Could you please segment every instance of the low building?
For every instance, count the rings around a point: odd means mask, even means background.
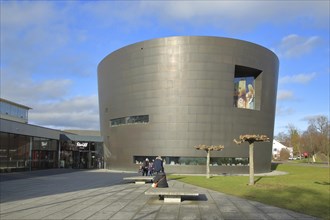
[[[293,149],[292,147],[288,147],[282,144],[276,140],[274,138],[273,142],[272,151],[273,160],[274,159],[276,160],[280,158],[280,154],[283,148],[284,149],[288,151],[290,155],[289,158],[293,158]]]
[[[103,140],[98,131],[64,131],[33,125],[28,123],[28,111],[32,108],[4,99],[0,99],[1,112],[0,119],[0,171],[2,172],[35,170],[39,169],[64,168],[78,168],[82,169],[99,168],[103,168]]]

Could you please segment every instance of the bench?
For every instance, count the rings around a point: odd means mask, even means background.
[[[180,203],[181,201],[181,197],[184,196],[199,196],[199,193],[195,191],[187,189],[188,188],[149,188],[145,193],[145,195],[155,195],[164,196],[164,203]]]
[[[124,177],[123,180],[125,180],[134,181],[136,185],[137,184],[145,184],[147,182],[152,182],[153,178],[152,176],[136,176],[132,177]]]

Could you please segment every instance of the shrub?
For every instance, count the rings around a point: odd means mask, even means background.
[[[290,156],[290,151],[284,148],[282,148],[280,152],[280,160],[288,160]]]

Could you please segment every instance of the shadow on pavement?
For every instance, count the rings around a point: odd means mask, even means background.
[[[45,176],[56,175],[66,173],[70,173],[80,171],[84,171],[80,169],[45,169],[47,170],[42,170],[28,171],[20,172],[4,173],[0,173],[0,182],[14,180],[32,178],[36,177]]]
[[[64,169],[55,169],[53,170],[48,170],[36,171],[21,173],[11,173],[1,174],[0,191],[1,195],[0,202],[6,202],[52,195],[78,191],[112,186],[124,183],[123,177],[138,175],[133,173],[119,173],[102,170],[86,170]]]

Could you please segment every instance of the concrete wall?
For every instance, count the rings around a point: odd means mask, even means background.
[[[101,61],[98,67],[98,80],[101,132],[106,147],[105,156],[107,163],[111,169],[131,170],[136,168],[132,156],[165,156],[206,157],[206,152],[195,150],[194,146],[201,144],[214,145],[224,145],[225,149],[220,152],[212,152],[210,157],[248,157],[248,143],[237,145],[232,140],[242,134],[264,134],[272,139],[273,135],[279,62],[275,54],[266,48],[249,42],[227,38],[213,37],[169,37],[140,42],[120,49],[110,54]],[[249,72],[249,67],[261,72],[255,80],[256,100],[255,106],[257,110],[243,109],[234,107],[233,102],[235,72],[239,68],[244,72]],[[255,172],[261,172],[270,171],[272,143],[255,143]],[[149,115],[149,123],[125,125],[110,127],[110,119],[137,115]],[[188,166],[172,169],[169,164],[167,171],[174,171],[199,173],[201,169],[197,166]],[[243,168],[229,167],[212,167],[212,172],[236,172]]]

